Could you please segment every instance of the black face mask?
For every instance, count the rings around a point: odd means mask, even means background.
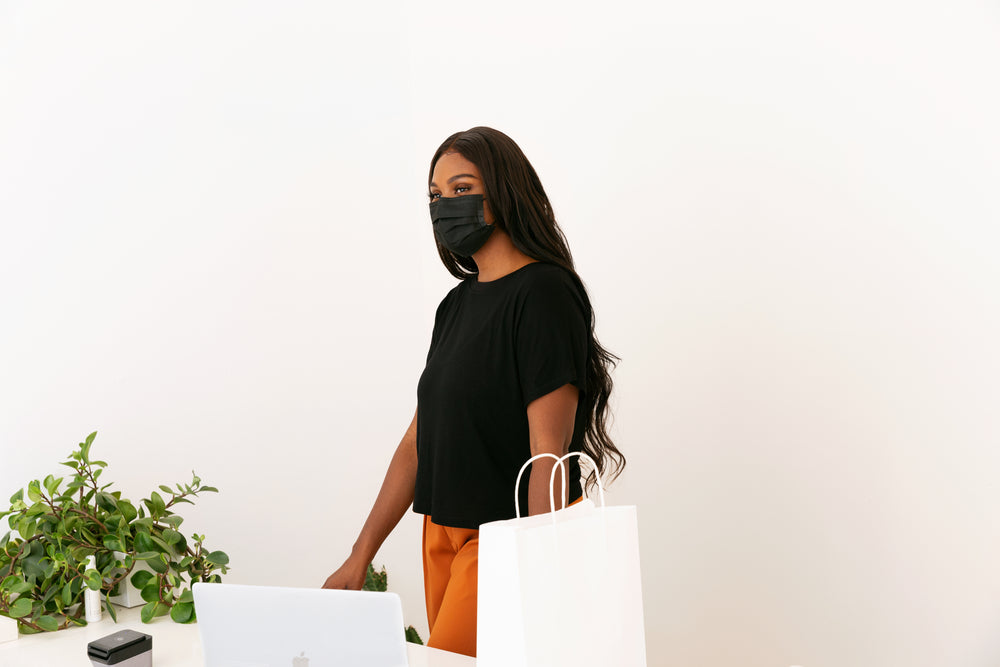
[[[483,205],[484,195],[464,195],[450,198],[442,197],[430,203],[430,211],[435,237],[446,248],[457,255],[469,258],[483,246],[495,228],[495,225],[485,223]]]

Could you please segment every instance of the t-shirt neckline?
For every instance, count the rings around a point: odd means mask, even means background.
[[[484,292],[492,290],[502,286],[508,282],[513,277],[523,273],[530,267],[537,265],[543,265],[546,263],[538,260],[527,264],[511,272],[491,281],[483,282],[479,282],[477,274],[467,279],[469,289],[473,292]]]

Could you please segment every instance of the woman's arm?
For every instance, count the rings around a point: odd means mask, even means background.
[[[360,590],[363,586],[368,566],[385,540],[413,502],[417,467],[416,437],[417,417],[416,411],[413,419],[395,452],[376,500],[348,558],[340,568],[327,578],[323,588]]]
[[[550,453],[560,457],[566,454],[572,441],[579,391],[574,385],[568,384],[531,402],[527,407],[531,455]],[[546,457],[532,463],[528,495],[530,515],[550,512],[549,481],[556,460]],[[566,493],[562,483],[563,475],[557,472],[554,484],[555,509],[560,509],[567,500]]]

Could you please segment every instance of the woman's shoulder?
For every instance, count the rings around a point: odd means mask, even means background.
[[[569,270],[557,264],[539,261],[525,266],[522,284],[531,290],[548,289],[577,292],[582,289],[582,284],[578,276]]]
[[[512,281],[522,288],[536,288],[548,286],[575,285],[574,273],[557,264],[541,261],[536,261],[525,265],[513,273],[510,277],[517,279]]]
[[[461,292],[466,288],[465,281],[461,281],[451,288],[444,296],[439,303],[436,310],[436,318],[439,318],[443,313],[449,309],[450,305],[458,299]]]
[[[525,303],[534,303],[536,307],[543,308],[552,307],[558,303],[571,304],[584,311],[589,311],[589,300],[583,285],[578,276],[569,270],[559,265],[545,262],[537,262],[527,266],[518,291]]]

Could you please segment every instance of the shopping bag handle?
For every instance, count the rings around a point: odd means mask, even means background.
[[[519,489],[521,478],[525,470],[536,460],[547,457],[555,459],[559,464],[560,458],[552,453],[543,453],[534,456],[527,460],[522,466],[519,472],[516,480],[514,497],[516,518],[521,519],[519,504]],[[550,505],[551,511],[554,511],[554,495],[551,488],[551,480],[550,483]],[[563,468],[564,478],[564,487],[566,482],[566,472]],[[554,465],[553,474],[556,468]]]
[[[527,467],[540,458],[552,458],[556,460],[556,464],[553,468],[550,478],[549,490],[550,500],[550,512],[555,513],[554,484],[556,469],[561,469],[563,476],[563,487],[567,488],[567,466],[562,463],[572,456],[579,456],[588,460],[593,467],[599,491],[599,495],[602,508],[605,504],[604,489],[597,470],[597,465],[590,456],[582,452],[570,452],[562,457],[549,453],[543,453],[533,456],[522,465],[516,480],[514,497],[516,518],[521,519],[519,504],[519,487],[522,476]],[[566,507],[564,500],[562,510]]]
[[[555,468],[557,466],[563,470],[563,487],[566,488],[566,483],[568,463],[564,466],[563,462],[573,456],[577,456],[587,459],[593,468],[595,474],[595,478],[598,488],[601,507],[605,506],[605,502],[604,489],[600,477],[596,462],[590,456],[583,452],[570,452],[557,460],[557,464],[553,468],[550,478],[549,490],[550,494],[550,506],[554,512],[554,490]],[[566,507],[564,500],[563,509]]]

